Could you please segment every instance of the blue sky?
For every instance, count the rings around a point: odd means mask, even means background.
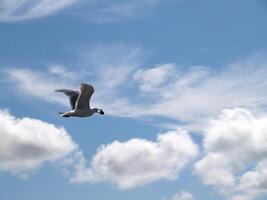
[[[266,198],[267,168],[267,94],[266,90],[267,84],[267,38],[267,1],[263,0],[223,0],[170,0],[100,1],[60,0],[56,2],[49,0],[0,0],[0,191],[0,200],[19,200],[88,199],[117,199],[190,200],[262,200]],[[93,107],[103,108],[105,115],[82,119],[70,118],[60,118],[57,113],[69,109],[68,101],[65,95],[54,93],[55,89],[66,88],[77,89],[82,81],[92,84],[95,90],[91,103]]]

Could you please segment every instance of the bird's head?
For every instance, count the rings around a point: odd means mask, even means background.
[[[85,92],[86,90],[86,86],[87,88],[88,84],[82,83],[80,85],[80,91]]]
[[[104,111],[102,109],[94,108],[92,109],[94,113],[98,113],[99,114],[104,115]]]

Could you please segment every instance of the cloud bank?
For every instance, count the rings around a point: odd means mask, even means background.
[[[0,110],[0,171],[7,171],[17,175],[25,174],[39,167],[46,162],[53,162],[61,160],[65,158],[77,149],[77,145],[72,140],[70,136],[63,127],[57,127],[52,124],[39,120],[30,118],[22,118],[20,119],[13,116],[6,110]]]
[[[219,190],[219,192],[232,199],[254,199],[259,195],[267,192],[266,188],[267,178],[266,174],[267,170],[267,120],[267,116],[255,116],[249,111],[245,109],[237,109],[227,110],[225,109],[218,119],[211,122],[204,135],[204,150],[205,154],[203,158],[195,164],[195,171],[201,178],[205,184],[210,185]]]
[[[198,146],[194,143],[189,135],[186,131],[180,130],[171,131],[158,135],[156,142],[138,138],[132,139],[125,142],[114,141],[110,144],[101,146],[93,157],[91,161],[86,161],[77,144],[72,140],[70,136],[63,127],[59,127],[40,120],[29,118],[17,118],[13,116],[6,110],[0,110],[0,171],[9,172],[15,175],[24,176],[37,169],[42,165],[47,162],[71,161],[69,167],[76,167],[70,182],[77,183],[84,183],[109,182],[114,183],[119,189],[127,189],[144,185],[163,179],[170,180],[176,180],[181,170],[198,155]]]
[[[187,165],[189,161],[196,157],[198,153],[198,147],[191,139],[187,132],[181,130],[177,130],[158,135],[156,142],[142,139],[134,139],[124,142],[115,141],[110,144],[101,146],[93,157],[90,163],[87,163],[84,159],[77,167],[75,176],[72,178],[72,182],[81,183],[87,182],[91,183],[100,182],[111,182],[121,189],[126,189],[144,185],[162,179],[172,180],[177,179],[180,171]]]

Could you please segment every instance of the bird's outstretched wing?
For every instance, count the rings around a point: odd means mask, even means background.
[[[75,109],[76,102],[79,96],[79,92],[77,91],[70,90],[66,89],[58,89],[60,90],[55,90],[55,92],[62,92],[68,96],[69,98],[70,103],[72,111],[74,109]]]
[[[85,108],[90,109],[90,99],[94,91],[94,90],[93,86],[88,84],[82,83],[80,86],[80,91],[79,96],[76,102],[75,109],[83,109]]]

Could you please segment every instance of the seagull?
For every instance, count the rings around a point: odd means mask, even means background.
[[[93,86],[85,83],[81,83],[80,86],[80,91],[76,91],[65,89],[54,90],[56,91],[54,92],[61,92],[68,96],[69,98],[70,103],[71,107],[72,110],[71,110],[67,112],[60,112],[58,113],[62,116],[60,117],[87,117],[91,116],[95,113],[97,113],[103,115],[104,115],[104,113],[102,109],[94,108],[91,109],[90,106],[90,99],[94,91],[94,90]]]

